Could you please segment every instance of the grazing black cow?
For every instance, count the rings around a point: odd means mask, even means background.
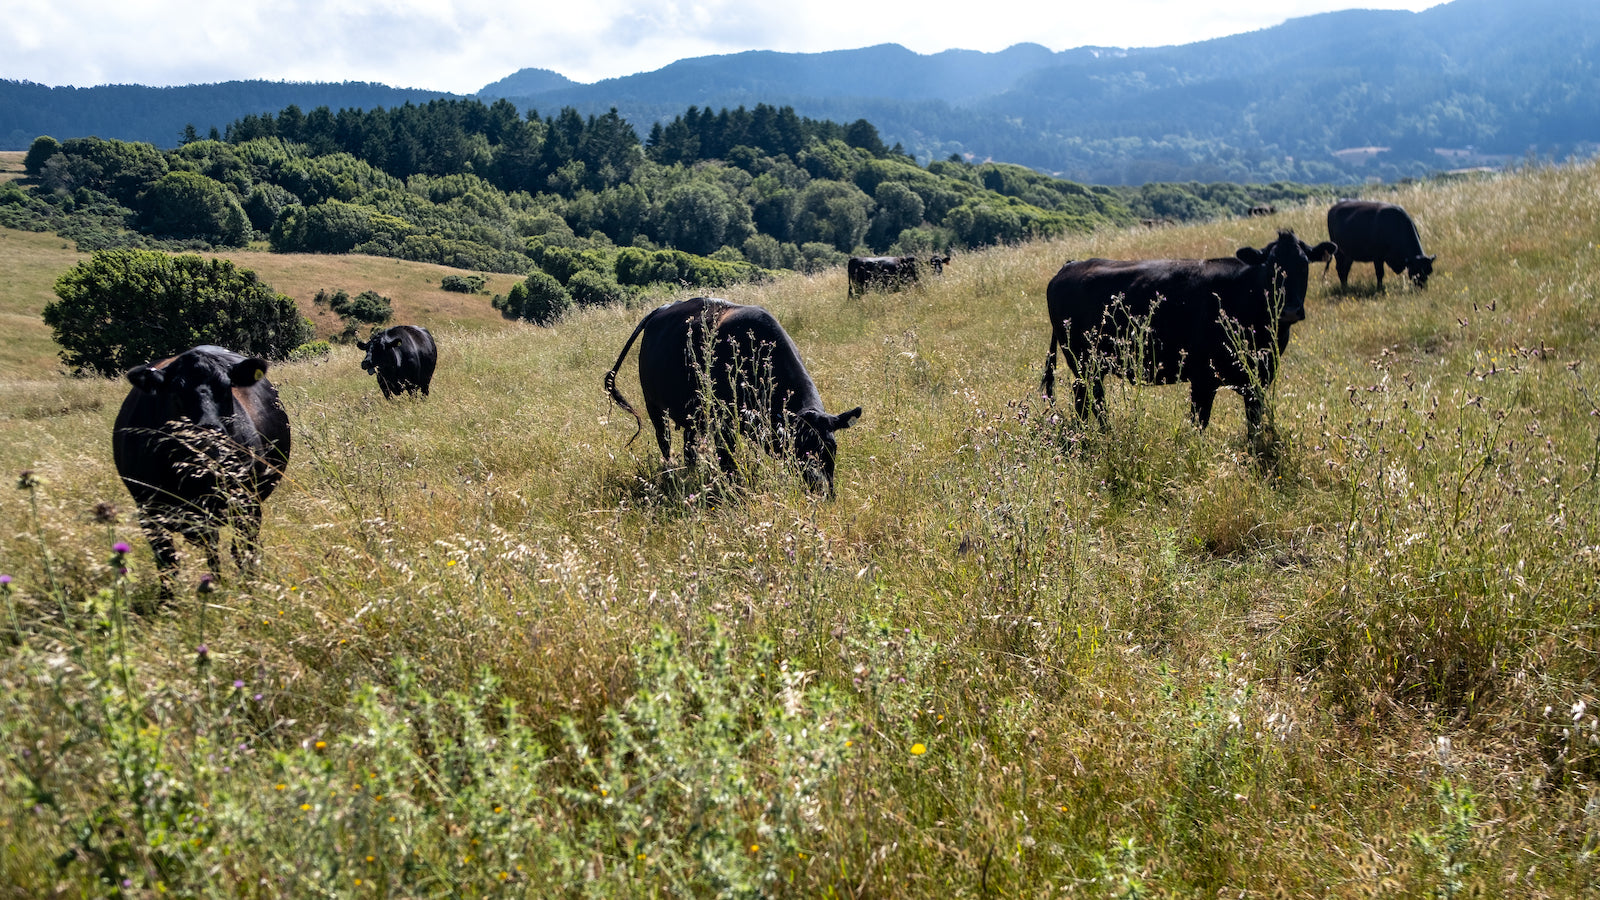
[[[357,348],[367,352],[360,366],[375,375],[386,399],[403,391],[414,394],[420,389],[422,396],[427,396],[437,360],[437,347],[431,334],[426,328],[408,325],[397,325],[373,335],[369,342],[357,342]]]
[[[210,573],[219,574],[219,529],[224,523],[234,526],[233,555],[241,570],[248,570],[258,561],[262,503],[280,482],[291,452],[290,424],[275,389],[265,377],[266,361],[207,344],[126,372],[133,387],[115,418],[112,440],[116,469],[139,507],[141,524],[156,555],[164,596],[171,596],[170,581],[178,563],[171,531],[203,546]]]
[[[1328,209],[1327,220],[1328,235],[1338,248],[1335,259],[1341,287],[1348,287],[1348,276],[1354,262],[1374,262],[1378,290],[1382,291],[1385,263],[1397,274],[1406,273],[1417,288],[1425,288],[1437,256],[1424,255],[1416,225],[1401,206],[1374,201],[1341,200]]]
[[[1277,212],[1273,205],[1257,205],[1249,208],[1247,212],[1250,217],[1263,217],[1273,215]]]
[[[1043,394],[1052,398],[1057,351],[1062,348],[1073,371],[1076,408],[1081,418],[1090,415],[1088,394],[1092,386],[1095,415],[1104,417],[1103,376],[1109,372],[1158,384],[1190,382],[1192,418],[1202,429],[1208,424],[1218,387],[1236,389],[1244,399],[1250,437],[1259,437],[1264,403],[1258,391],[1273,382],[1278,356],[1286,349],[1292,324],[1303,319],[1311,260],[1326,260],[1336,248],[1328,241],[1312,249],[1289,231],[1282,231],[1266,248],[1241,247],[1233,258],[1202,260],[1086,260],[1067,263],[1050,281],[1046,294],[1053,335],[1042,381]]]
[[[603,381],[611,399],[643,424],[638,414],[615,387],[615,377],[635,339],[640,337],[639,368],[641,387],[664,462],[671,460],[669,420],[683,430],[685,464],[695,465],[700,429],[711,429],[720,468],[733,472],[732,446],[736,427],[771,454],[799,459],[808,487],[832,497],[836,450],[835,432],[849,427],[862,413],[860,406],[839,415],[828,415],[793,342],[773,316],[763,309],[714,298],[695,298],[659,307],[645,317],[634,331]],[[704,392],[709,384],[712,396],[709,409]]]
[[[917,282],[920,277],[920,261],[914,256],[897,257],[851,257],[847,264],[847,297],[854,297],[857,292],[863,292],[869,288],[897,289]],[[935,256],[928,257],[927,264],[938,274],[942,274],[943,267],[950,262],[951,256]]]

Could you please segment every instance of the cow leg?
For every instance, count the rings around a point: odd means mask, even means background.
[[[664,410],[652,403],[647,403],[647,412],[654,429],[659,450],[662,456],[664,465],[670,465],[671,457],[670,447],[671,425]]]
[[[734,453],[734,444],[737,438],[737,431],[733,425],[725,422],[721,424],[715,429],[714,448],[720,470],[730,477],[736,475],[736,463]]]
[[[1053,401],[1053,392],[1055,381],[1055,369],[1059,347],[1059,340],[1053,328],[1049,352],[1045,365],[1041,385],[1042,394],[1045,398]]]
[[[158,576],[160,580],[160,597],[164,600],[172,600],[173,594],[171,582],[178,568],[178,563],[176,547],[171,534],[158,518],[141,512],[140,524],[150,544],[156,560]]]
[[[1245,406],[1247,432],[1247,440],[1251,448],[1259,450],[1262,446],[1262,442],[1264,434],[1264,420],[1265,406],[1264,399],[1261,393],[1253,389],[1246,388],[1240,390]]]
[[[1353,259],[1347,255],[1341,252],[1336,252],[1335,257],[1336,270],[1340,283],[1341,289],[1346,289],[1348,286],[1348,278],[1353,265]]]
[[[252,503],[245,506],[231,516],[234,533],[232,552],[236,564],[241,572],[254,572],[261,560],[259,537],[262,521],[262,511],[259,504]]]
[[[1374,263],[1376,277],[1377,291],[1383,292],[1384,265],[1384,261],[1380,260]]]
[[[1101,427],[1106,425],[1106,409],[1103,377],[1097,377],[1086,380],[1080,376],[1074,380],[1073,387],[1076,413],[1080,420],[1086,420],[1092,415]],[[1092,391],[1092,406],[1090,397]]]
[[[1202,430],[1208,426],[1212,412],[1217,389],[1217,385],[1208,381],[1191,381],[1191,418],[1195,425]]]
[[[213,521],[197,526],[187,534],[190,540],[201,545],[207,561],[207,571],[215,578],[221,575],[220,548],[220,529]]]

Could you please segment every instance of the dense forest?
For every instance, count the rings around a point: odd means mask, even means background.
[[[203,136],[190,127],[181,146],[166,152],[150,144],[79,137],[37,137],[25,159],[28,183],[0,185],[0,226],[59,231],[82,248],[239,246],[262,239],[278,252],[367,253],[483,271],[546,274],[577,303],[611,303],[646,285],[662,281],[714,287],[780,270],[811,271],[862,253],[921,253],[992,245],[1146,219],[1178,221],[1242,214],[1252,205],[1306,198],[1314,189],[1298,185],[1152,184],[1136,188],[1088,187],[1013,165],[947,159],[921,166],[899,146],[886,146],[874,124],[809,119],[784,106],[711,110],[691,107],[641,138],[615,111],[584,117],[570,107],[546,118],[502,101],[442,99],[385,110],[284,109],[275,114],[248,115]]]
[[[616,112],[643,135],[681,115],[685,108],[789,107],[816,121],[871,121],[885,140],[924,163],[951,157],[1015,163],[1083,183],[1133,185],[1154,181],[1347,183],[1423,176],[1443,170],[1508,163],[1531,155],[1560,159],[1600,149],[1600,71],[1592,61],[1600,36],[1600,4],[1552,0],[1455,0],[1421,12],[1353,10],[1294,19],[1272,28],[1181,46],[1125,49],[1084,47],[1060,51],[1025,43],[991,54],[956,49],[924,56],[894,44],[810,54],[757,51],[682,60],[656,71],[580,85],[545,69],[526,68],[483,88],[475,97],[487,103],[506,98],[520,110],[571,108],[584,118]],[[244,117],[287,108],[369,109],[426,103],[445,95],[362,84],[331,85],[249,82],[170,88],[125,86],[68,89],[0,80],[0,148],[25,149],[37,135],[114,137],[174,148],[190,122],[203,133]]]

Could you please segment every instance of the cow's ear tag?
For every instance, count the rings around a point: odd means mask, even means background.
[[[255,380],[260,381],[265,377],[265,370],[258,367],[255,371]]]

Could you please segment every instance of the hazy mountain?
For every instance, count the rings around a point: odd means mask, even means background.
[[[307,111],[323,105],[333,109],[387,107],[451,96],[448,92],[396,88],[365,82],[336,83],[245,81],[175,87],[155,87],[136,85],[106,85],[86,88],[49,86],[23,81],[0,80],[0,149],[26,149],[36,136],[49,135],[58,138],[97,136],[101,138],[148,142],[167,149],[178,144],[186,125],[194,125],[202,137],[213,127],[220,128],[247,114],[276,113],[292,103]]]
[[[1294,19],[1275,27],[1193,44],[1144,49],[1079,48],[1058,52],[1024,43],[996,53],[955,50],[921,56],[895,44],[813,54],[758,51],[682,60],[655,71],[583,85],[543,69],[524,69],[479,91],[485,101],[503,97],[547,116],[569,106],[588,116],[616,108],[641,134],[690,107],[791,106],[802,116],[846,122],[865,117],[885,139],[926,160],[952,155],[1015,162],[1081,181],[1134,184],[1152,180],[1325,181],[1397,177],[1524,156],[1587,153],[1600,143],[1600,3],[1565,0],[1457,0],[1422,12],[1352,10]],[[361,84],[325,85],[246,82],[183,88],[54,88],[0,81],[0,145],[18,149],[42,132],[61,138],[89,133],[172,146],[186,124],[207,128],[288,105],[368,108],[447,95]]]

